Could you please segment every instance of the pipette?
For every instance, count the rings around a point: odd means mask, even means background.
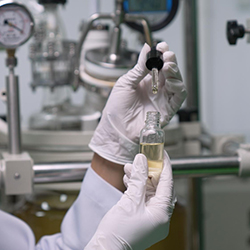
[[[152,49],[148,52],[147,56],[146,67],[150,70],[152,71],[152,90],[153,94],[157,94],[158,92],[159,81],[159,77],[158,75],[160,70],[162,69],[163,65],[162,53],[156,49],[155,45],[154,47],[150,48]]]

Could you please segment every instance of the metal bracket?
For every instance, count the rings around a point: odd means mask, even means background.
[[[11,195],[28,194],[32,193],[33,187],[33,175],[34,177],[33,168],[33,161],[29,155],[28,153],[24,152],[21,154],[15,155],[4,152],[2,155],[1,165],[2,179],[3,187],[5,190],[5,194],[7,195]]]
[[[250,176],[250,145],[248,144],[241,144],[240,147],[237,152],[238,152],[238,156],[240,157],[239,176],[243,177]]]

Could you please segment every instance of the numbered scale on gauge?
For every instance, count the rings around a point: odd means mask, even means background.
[[[16,48],[24,43],[29,39],[33,32],[34,28],[34,24],[33,19],[30,13],[25,6],[15,3],[11,1],[0,1],[0,47],[7,48]]]

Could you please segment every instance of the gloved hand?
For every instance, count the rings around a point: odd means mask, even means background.
[[[149,45],[145,44],[140,54],[137,64],[129,72],[118,79],[111,93],[103,112],[101,120],[90,142],[89,147],[98,154],[109,161],[121,164],[131,163],[136,155],[139,151],[139,134],[144,124],[145,118],[147,111],[159,111],[161,114],[161,121],[162,127],[166,125],[181,106],[186,97],[186,89],[181,76],[176,60],[175,54],[168,50],[168,45],[164,42],[158,44],[156,48],[163,53],[163,59],[164,63],[163,67],[159,72],[159,89],[156,95],[152,93],[151,75],[145,65],[146,61],[146,56],[150,49]]]
[[[100,223],[96,232],[91,240],[85,248],[85,250],[100,250],[98,249],[107,250],[113,249],[120,250],[142,250],[147,248],[159,241],[163,239],[168,235],[170,219],[173,211],[175,202],[173,199],[173,182],[171,165],[167,154],[164,155],[164,165],[156,191],[154,196],[147,201],[145,200],[146,194],[146,184],[148,177],[148,169],[146,157],[142,154],[138,154],[135,158],[130,179],[128,183],[128,188],[118,203],[109,210]]]
[[[146,202],[152,197],[155,195],[156,189],[159,182],[159,177],[158,173],[154,174],[153,170],[149,179],[149,176],[146,183],[146,193],[145,200]],[[128,188],[128,184],[131,177],[131,173],[133,168],[133,164],[129,164],[129,163],[124,166],[124,170],[125,174],[123,178],[123,182],[126,187],[127,188]],[[170,161],[169,157],[166,151],[164,151],[164,157],[169,161]],[[174,202],[177,202],[177,199],[175,195],[174,188],[173,189],[173,198]]]
[[[146,193],[145,200],[146,202],[152,197],[156,194],[155,193],[159,180],[159,177],[157,173],[157,176],[151,175],[153,176],[148,177],[146,184]],[[131,177],[132,167],[133,169],[133,164],[129,164],[129,163],[124,166],[124,170],[125,174],[123,178],[123,182],[126,188],[128,188],[128,184]],[[165,151],[164,154],[167,154]],[[167,155],[166,155],[167,157],[169,156]]]

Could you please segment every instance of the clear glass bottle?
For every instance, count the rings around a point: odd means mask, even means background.
[[[140,134],[140,153],[144,154],[147,158],[149,171],[149,177],[159,178],[161,172],[163,167],[163,163],[164,147],[165,136],[164,132],[161,128],[160,123],[160,113],[156,111],[149,111],[146,118],[145,125],[141,131]]]

